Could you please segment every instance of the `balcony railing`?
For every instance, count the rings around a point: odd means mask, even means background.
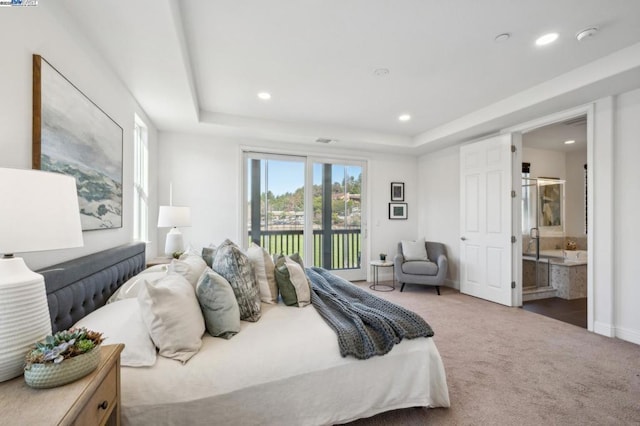
[[[337,229],[328,231],[318,230],[313,230],[313,266],[322,267],[333,270],[340,269],[359,269],[361,265],[361,229]],[[259,235],[259,245],[272,254],[280,253],[287,254],[299,253],[305,261],[305,266],[310,266],[304,251],[303,230],[260,230]],[[327,234],[331,240],[331,244],[325,247],[324,242]],[[251,230],[248,235],[251,237]]]

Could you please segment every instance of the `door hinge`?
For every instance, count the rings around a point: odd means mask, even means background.
[[[517,240],[515,236],[511,236],[511,243],[516,243]]]
[[[516,147],[515,145],[511,145],[511,152],[514,153],[517,151]]]
[[[511,288],[514,289],[516,288],[516,283],[517,282],[513,281],[511,283]]]
[[[516,198],[516,194],[517,195],[515,190],[512,190],[511,192],[511,196],[512,198]]]

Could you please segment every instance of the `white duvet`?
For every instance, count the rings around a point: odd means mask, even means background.
[[[153,367],[123,367],[121,372],[122,424],[137,425],[196,425],[200,424],[275,425],[319,425],[345,422],[393,409],[417,406],[448,407],[450,403],[443,363],[432,338],[420,338],[403,341],[386,355],[363,360],[340,356],[336,336],[312,306],[301,308],[262,304],[263,316],[257,323],[242,322],[242,331],[230,340],[214,338],[205,333],[201,350],[185,364],[159,356]]]

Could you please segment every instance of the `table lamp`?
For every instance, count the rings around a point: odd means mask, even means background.
[[[4,254],[0,261],[0,383],[22,374],[26,354],[35,343],[51,333],[51,324],[43,276],[31,271],[21,257],[15,257],[14,253],[33,252],[78,247],[83,246],[83,241],[75,179],[71,176],[34,170],[0,168],[0,199],[4,205],[0,209],[0,254]]]
[[[184,251],[184,246],[182,233],[176,227],[191,226],[191,216],[189,207],[177,206],[160,206],[159,208],[158,227],[170,227],[172,228],[166,237],[165,248],[165,254],[170,257],[175,253]]]

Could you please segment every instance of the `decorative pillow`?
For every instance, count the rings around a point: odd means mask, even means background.
[[[178,360],[184,363],[199,351],[202,343],[201,339],[205,329],[202,313],[193,287],[183,276],[170,273],[164,278],[153,284],[145,281],[138,295],[138,300],[143,320],[154,343],[162,356]]]
[[[146,269],[133,277],[126,282],[113,293],[106,303],[108,304],[117,301],[132,298],[136,298],[145,279],[150,282],[154,282],[166,276],[168,269],[168,265],[156,265]]]
[[[296,253],[290,256],[280,256],[276,262],[275,273],[278,286],[284,302],[287,306],[294,306],[303,307],[310,304],[310,293],[311,291],[309,282],[304,271],[302,260],[299,255]]]
[[[277,303],[278,293],[277,283],[275,277],[275,265],[269,253],[263,248],[254,243],[252,243],[247,250],[247,255],[251,263],[259,289],[261,301],[265,303],[273,304]]]
[[[202,257],[208,267],[212,266],[213,259],[215,255],[217,248],[212,244],[208,247],[203,247],[202,252]]]
[[[240,331],[240,311],[232,287],[226,279],[208,267],[200,278],[196,287],[196,295],[200,305],[205,321],[207,331],[214,337],[222,337],[228,340]]]
[[[169,272],[177,273],[185,277],[191,284],[195,288],[199,278],[207,267],[205,261],[199,255],[185,254],[178,259],[173,259],[169,265]]]
[[[212,269],[225,278],[230,284],[233,289],[240,310],[241,320],[251,321],[254,322],[259,320],[261,315],[261,305],[259,289],[254,274],[251,264],[246,254],[241,251],[239,247],[229,240],[225,240],[222,245],[218,247],[212,265]]]
[[[75,324],[74,328],[86,327],[91,330],[102,332],[105,344],[123,343],[125,346],[120,357],[122,366],[136,367],[151,366],[155,364],[156,358],[156,348],[143,321],[139,305],[136,299],[125,299],[105,306],[92,312]]]
[[[416,241],[409,241],[403,240],[401,241],[403,254],[405,261],[429,261],[428,256],[426,248],[425,240],[426,239],[422,238]]]

